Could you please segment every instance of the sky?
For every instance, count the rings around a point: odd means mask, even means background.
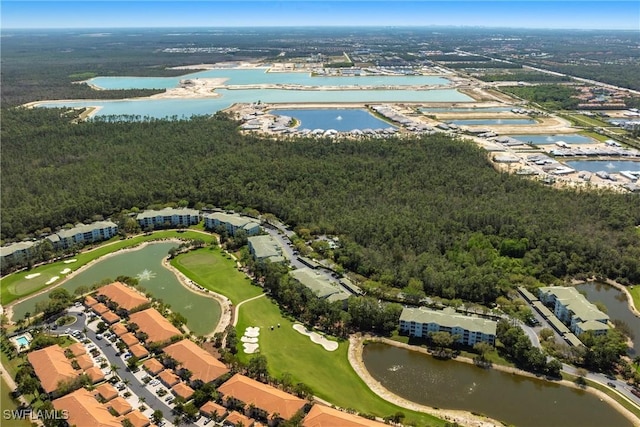
[[[640,1],[572,0],[538,1],[505,0],[489,1],[376,0],[326,1],[321,0],[249,1],[242,0],[228,1],[209,0],[189,1],[160,1],[156,0],[138,1],[121,0],[103,1],[84,0],[80,1],[60,1],[2,0],[0,4],[0,23],[3,29],[33,28],[99,28],[196,27],[329,26],[445,26],[531,28],[608,29],[640,30]]]

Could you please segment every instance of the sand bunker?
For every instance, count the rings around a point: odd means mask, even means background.
[[[55,276],[51,278],[44,284],[48,285],[52,284],[57,280],[59,279],[59,276]]]
[[[28,279],[32,279],[41,275],[41,273],[33,273],[28,275],[27,276],[26,274],[25,279],[30,280]]]
[[[73,263],[77,261],[77,259],[71,259],[63,261],[63,263],[68,264]]]
[[[246,354],[252,354],[258,351],[259,347],[258,340],[260,333],[260,327],[247,327],[244,334],[240,339],[243,343],[243,349]]]
[[[252,354],[258,351],[259,346],[258,344],[250,343],[245,343],[243,344],[244,352],[248,354]]]
[[[70,268],[66,268],[62,270],[61,269],[60,274],[67,274],[71,272],[71,269]]]
[[[334,351],[338,348],[339,344],[337,342],[328,340],[323,336],[315,332],[311,332],[306,329],[302,324],[296,324],[292,326],[296,331],[304,335],[309,336],[310,340],[315,343],[323,346],[324,349],[328,351]]]

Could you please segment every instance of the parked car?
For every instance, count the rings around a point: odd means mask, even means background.
[[[103,337],[103,335],[99,334],[97,334],[96,337],[96,339],[101,340]]]
[[[616,388],[616,384],[615,384],[612,382],[608,382],[607,384],[609,387]]]

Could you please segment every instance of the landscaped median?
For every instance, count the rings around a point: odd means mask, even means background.
[[[67,259],[36,267],[30,270],[21,271],[7,276],[0,280],[0,304],[5,305],[38,292],[50,286],[55,286],[63,282],[66,277],[91,262],[101,257],[125,248],[130,248],[149,241],[167,239],[201,239],[208,243],[215,240],[214,235],[192,231],[185,231],[167,230],[141,235],[123,240],[115,240],[87,251],[76,254],[73,258]],[[55,276],[59,276],[57,280],[50,282]],[[63,275],[62,271],[67,271]]]

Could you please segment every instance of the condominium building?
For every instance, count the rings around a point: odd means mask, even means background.
[[[136,220],[143,229],[149,228],[186,226],[199,224],[200,218],[199,210],[184,208],[172,208],[168,207],[161,210],[147,210],[137,215]]]
[[[307,267],[291,270],[290,275],[303,285],[312,291],[317,296],[330,302],[337,301],[345,301],[349,298],[350,294],[342,288],[339,284],[330,282],[328,278]]]
[[[84,224],[80,223],[71,229],[61,230],[56,233],[46,237],[56,249],[64,249],[69,248],[75,245],[84,245],[90,243],[97,242],[109,239],[118,233],[118,225],[110,221],[100,221],[89,224]]]
[[[36,242],[32,241],[23,241],[21,242],[13,243],[6,246],[0,247],[0,259],[2,264],[6,264],[11,265],[20,263],[25,261],[28,257],[32,255],[35,248]]]
[[[554,315],[567,325],[572,332],[577,335],[590,331],[597,335],[604,334],[610,329],[608,322],[610,317],[598,309],[595,305],[591,303],[573,287],[553,287],[541,287],[538,291],[540,300],[548,306],[553,308]]]
[[[462,315],[457,313],[452,308],[448,308],[441,311],[437,311],[424,308],[404,308],[400,317],[400,331],[408,334],[411,336],[428,338],[430,333],[439,332],[448,332],[453,336],[457,337],[457,342],[471,346],[479,342],[484,342],[494,345],[495,343],[497,322],[490,320]]]
[[[235,214],[228,214],[220,212],[216,212],[203,215],[204,219],[205,228],[211,230],[217,229],[219,226],[224,226],[230,236],[234,236],[238,230],[243,230],[248,236],[257,235],[260,231],[260,225],[258,221],[252,218]]]
[[[259,236],[253,236],[248,238],[248,244],[250,252],[255,260],[268,260],[272,262],[282,262],[286,259],[282,256],[283,250],[280,244],[270,235],[261,235]]]

